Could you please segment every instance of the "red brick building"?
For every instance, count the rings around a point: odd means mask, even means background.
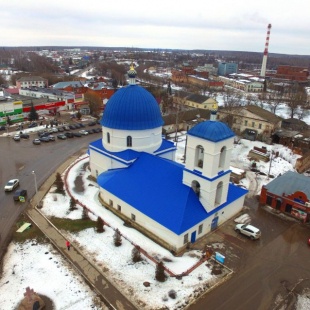
[[[267,205],[279,211],[296,218],[304,222],[310,222],[310,178],[292,171],[289,171],[284,174],[271,181],[267,185],[263,186],[261,191],[260,198],[260,205]]]
[[[284,65],[280,65],[277,69],[277,73],[273,76],[276,78],[278,78],[285,79],[295,81],[307,81],[307,80],[309,76],[309,71],[307,68],[301,67]]]

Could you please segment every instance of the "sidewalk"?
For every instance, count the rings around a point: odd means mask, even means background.
[[[33,222],[45,235],[58,250],[84,278],[85,280],[101,298],[106,305],[108,309],[127,309],[125,310],[137,309],[134,305],[123,296],[105,277],[103,273],[99,270],[71,243],[70,251],[67,250],[66,243],[66,239],[57,228],[44,217],[36,207],[44,197],[46,193],[51,187],[55,180],[57,172],[61,173],[75,160],[81,155],[79,154],[69,159],[60,166],[47,180],[40,188],[36,195],[32,199],[29,207],[26,212],[29,217]]]

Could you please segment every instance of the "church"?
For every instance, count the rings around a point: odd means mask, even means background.
[[[184,165],[174,161],[176,150],[174,143],[163,138],[162,131],[163,121],[158,103],[152,95],[144,88],[136,84],[136,71],[132,65],[128,71],[129,85],[118,90],[108,101],[101,120],[102,130],[102,138],[89,143],[89,163],[92,177],[96,178],[99,188],[99,199],[105,208],[109,209],[133,227],[174,253],[180,252],[187,246],[216,228],[242,210],[247,191],[230,183],[230,159],[234,141],[234,133],[227,125],[216,120],[216,107],[211,113],[211,119],[198,124],[187,132],[186,155],[186,161]]]

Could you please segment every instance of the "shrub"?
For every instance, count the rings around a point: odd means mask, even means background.
[[[100,233],[101,233],[105,231],[104,228],[104,222],[101,217],[98,217],[97,220],[97,232]]]
[[[62,193],[63,195],[64,191],[64,184],[61,176],[59,172],[56,175],[55,186],[56,184],[56,193]]]
[[[114,235],[114,245],[117,247],[121,246],[122,242],[120,231],[117,229],[116,228]]]
[[[171,289],[168,293],[168,296],[173,299],[175,299],[177,295],[176,291],[172,290]]]
[[[155,274],[155,279],[160,282],[164,282],[165,281],[167,276],[166,276],[164,268],[163,262],[159,262],[156,267]]]
[[[140,250],[139,252],[139,248],[140,247],[136,246],[132,249],[132,260],[134,263],[138,262],[142,260]]]
[[[76,201],[72,196],[70,200],[70,205],[69,210],[72,211],[76,210],[77,209],[76,206]]]

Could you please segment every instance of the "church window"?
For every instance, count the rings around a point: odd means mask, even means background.
[[[194,180],[193,180],[191,184],[191,187],[198,197],[200,197],[200,185],[198,181]]]
[[[107,132],[107,143],[110,143],[110,134],[111,133]]]
[[[262,124],[259,124],[259,129],[262,129]]]
[[[132,147],[132,137],[131,136],[127,136],[127,147]]]
[[[131,220],[135,221],[136,220],[136,216],[133,214],[131,214]]]
[[[245,121],[245,126],[249,125],[248,124],[248,121],[246,119]]]
[[[117,205],[117,210],[121,212],[121,206],[119,205]]]
[[[201,224],[200,226],[199,224],[198,233],[199,234],[201,234],[203,229],[203,224]]]
[[[204,148],[200,145],[199,144],[196,148],[195,155],[195,166],[201,168],[201,169],[203,168],[204,160]]]
[[[215,201],[215,205],[220,205],[222,200],[223,183],[224,182],[219,182],[217,186],[216,193]]]
[[[224,168],[225,164],[226,152],[226,148],[225,146],[221,148],[219,162],[219,168]]]
[[[188,234],[186,234],[185,233],[184,238],[183,244],[187,244],[188,242]]]
[[[111,200],[109,200],[109,204],[112,208],[113,206],[113,201]]]

